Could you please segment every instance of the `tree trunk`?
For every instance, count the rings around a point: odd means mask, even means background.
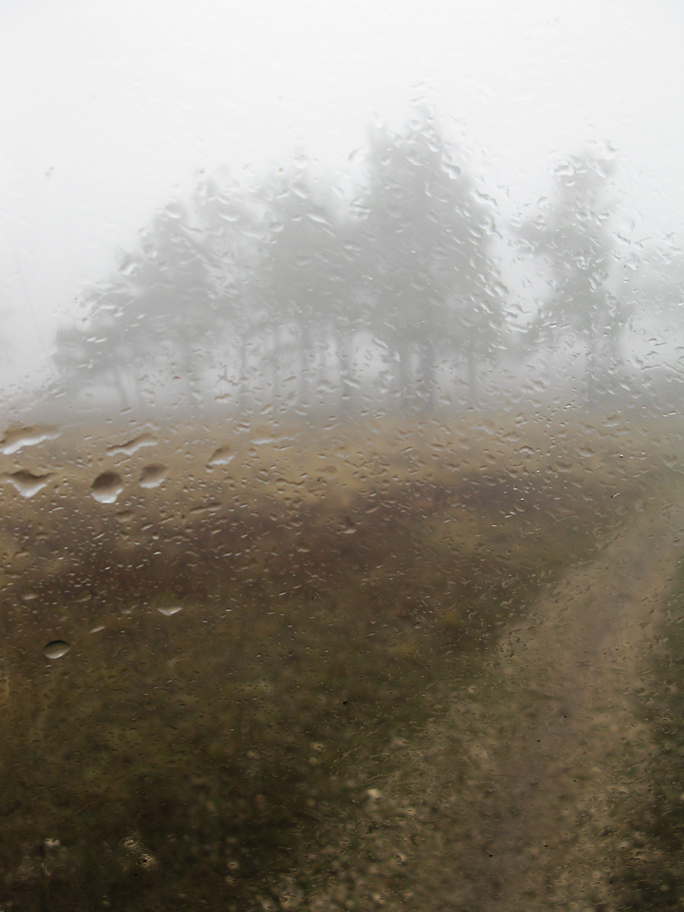
[[[587,345],[586,362],[586,387],[587,405],[592,406],[596,399],[595,384],[596,380],[595,376],[597,364],[596,343],[593,332],[588,337]]]
[[[435,351],[434,346],[431,341],[425,340],[421,346],[420,355],[420,368],[424,391],[422,406],[423,411],[432,411],[434,404],[435,370],[434,359],[435,361]]]
[[[410,365],[410,352],[407,345],[401,344],[397,348],[398,361],[397,364],[397,382],[400,408],[407,408],[410,404],[411,400],[410,385],[411,376]]]
[[[352,403],[353,357],[353,343],[351,338],[345,333],[340,333],[337,338],[336,343],[340,391],[341,412],[347,415],[351,410]]]
[[[300,338],[300,367],[299,390],[299,405],[305,407],[310,405],[310,388],[309,375],[310,359],[312,348],[312,343],[310,327],[305,320],[302,326]]]
[[[121,402],[122,409],[128,409],[130,406],[130,401],[128,396],[119,370],[117,366],[113,365],[111,368],[111,372],[115,386]]]
[[[273,334],[273,348],[271,360],[272,382],[272,402],[275,408],[281,397],[281,338],[280,327],[276,325]]]
[[[471,346],[467,353],[467,405],[469,408],[475,406],[477,399],[477,376],[475,355]]]
[[[238,380],[238,411],[241,416],[245,414],[247,407],[248,372],[247,357],[247,339],[243,336],[240,340],[240,370]]]

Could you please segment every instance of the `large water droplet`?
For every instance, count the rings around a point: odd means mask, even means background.
[[[460,167],[449,162],[445,162],[442,167],[449,177],[453,179],[458,179],[461,175],[462,172]]]
[[[159,486],[165,478],[167,473],[167,467],[162,464],[153,464],[143,467],[139,483],[141,487],[148,488],[153,488]]]
[[[59,436],[59,432],[55,427],[47,426],[31,426],[29,427],[17,427],[8,429],[0,443],[0,453],[8,455],[16,452],[25,446],[35,445],[45,440],[54,439]]]
[[[131,256],[123,256],[119,263],[119,272],[123,275],[129,277],[135,275],[139,270],[139,264],[135,257]]]
[[[347,515],[344,520],[342,530],[343,534],[354,534],[356,531],[356,526],[352,519]]]
[[[249,441],[250,445],[264,445],[273,444],[275,441],[271,430],[265,425],[255,427]]]
[[[52,660],[60,658],[70,651],[71,646],[66,641],[60,640],[54,640],[47,644],[44,649],[44,653],[47,658]]]
[[[131,455],[143,447],[156,445],[159,441],[152,433],[144,433],[123,444],[111,446],[107,450],[108,453],[114,455],[120,454]]]
[[[230,463],[234,457],[234,452],[231,446],[225,445],[216,449],[206,465],[210,468],[221,465],[226,465]]]
[[[144,852],[139,855],[137,862],[139,867],[145,870],[151,870],[157,866],[157,860],[154,856],[146,852]]]
[[[29,498],[33,496],[48,484],[54,473],[36,474],[25,470],[21,470],[16,472],[2,476],[2,478],[14,487],[21,496]]]
[[[109,471],[101,474],[96,478],[91,487],[91,494],[99,503],[114,503],[123,489],[123,483],[120,476],[114,472]]]
[[[182,606],[178,605],[171,606],[166,606],[158,608],[159,613],[165,616],[171,616],[176,614],[182,611]]]

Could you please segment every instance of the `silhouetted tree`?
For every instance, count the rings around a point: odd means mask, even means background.
[[[279,397],[282,363],[296,365],[299,403],[309,403],[314,376],[320,389],[327,388],[336,369],[343,408],[351,402],[356,341],[369,332],[397,366],[397,386],[402,403],[433,403],[439,359],[464,360],[468,364],[469,392],[473,398],[477,363],[492,356],[503,334],[502,292],[490,249],[495,230],[490,204],[475,192],[474,184],[455,160],[430,113],[422,110],[406,131],[394,135],[382,127],[371,132],[367,181],[351,209],[310,166],[296,163],[287,171],[276,171],[248,192],[222,175],[202,180],[188,204],[173,201],[159,211],[141,234],[138,248],[121,256],[117,272],[107,282],[89,289],[82,302],[86,312],[82,323],[59,331],[55,359],[63,376],[100,385],[105,377],[118,390],[123,405],[141,394],[140,378],[147,374],[183,378],[189,403],[199,403],[209,367],[222,366],[225,379],[238,373],[238,401],[244,407],[249,389],[266,388],[265,378],[270,375],[272,396]]]
[[[362,272],[373,304],[373,330],[396,361],[399,396],[404,405],[416,399],[416,381],[410,364],[417,360],[424,404],[429,405],[433,400],[435,365],[440,352],[451,358],[465,358],[469,365],[470,396],[474,396],[475,362],[491,354],[503,328],[503,310],[496,270],[489,250],[494,228],[490,207],[475,195],[473,183],[452,155],[431,114],[423,109],[404,134],[392,134],[382,126],[371,131],[367,186],[356,206],[361,215]]]
[[[130,406],[134,395],[140,400],[136,370],[138,364],[134,334],[125,319],[125,306],[128,300],[120,284],[116,283],[102,283],[89,289],[80,304],[87,314],[78,324],[59,326],[55,338],[55,350],[52,360],[57,369],[61,384],[74,391],[82,391],[94,387],[104,387],[111,384],[117,392],[121,406],[125,408]]]
[[[222,314],[214,281],[209,268],[209,251],[205,245],[202,226],[193,225],[189,209],[175,202],[168,205],[156,215],[148,228],[141,232],[139,249],[121,256],[118,270],[108,282],[88,289],[81,302],[86,314],[80,325],[61,328],[57,334],[54,360],[67,382],[74,377],[89,377],[95,383],[108,374],[119,392],[122,404],[129,403],[127,378],[134,377],[134,388],[140,376],[156,369],[170,375],[184,378],[189,402],[196,405],[200,395],[199,376],[208,354],[222,327]]]
[[[344,361],[349,333],[351,293],[350,288],[351,262],[345,239],[343,221],[331,203],[331,191],[319,181],[316,190],[311,175],[301,168],[287,173],[280,173],[264,182],[256,199],[267,206],[269,240],[261,263],[254,276],[256,285],[250,296],[267,316],[267,321],[277,334],[273,357],[279,358],[287,339],[291,339],[298,358],[299,402],[309,402],[312,368],[316,361],[326,370],[325,353],[331,342],[335,344],[339,360]]]
[[[214,318],[212,345],[216,359],[220,362],[226,377],[228,370],[237,371],[238,400],[242,410],[246,409],[249,387],[257,385],[249,361],[249,348],[255,348],[263,359],[268,348],[267,341],[273,330],[268,309],[265,305],[260,292],[263,264],[268,252],[270,218],[268,207],[245,192],[236,182],[221,176],[203,181],[197,189],[193,200],[196,219],[201,228],[208,275],[208,286],[212,291]]]
[[[121,280],[126,281],[131,292],[125,320],[135,328],[136,347],[146,346],[150,361],[162,359],[177,370],[184,379],[189,402],[196,405],[200,397],[199,375],[220,322],[220,313],[210,275],[207,250],[201,228],[193,225],[189,208],[174,201],[154,217],[150,227],[142,235],[142,254],[138,257],[136,266]]]
[[[626,315],[626,305],[610,290],[610,279],[615,263],[610,225],[612,212],[608,192],[609,180],[615,168],[614,160],[588,152],[570,158],[556,168],[554,192],[551,198],[543,202],[535,219],[521,226],[520,235],[528,243],[530,251],[547,265],[549,292],[542,302],[531,330],[534,336],[552,341],[565,334],[580,341],[586,352],[586,395],[589,402],[594,401],[597,378],[619,362],[619,342]]]

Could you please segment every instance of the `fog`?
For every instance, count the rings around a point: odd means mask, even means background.
[[[403,911],[673,910],[684,902],[682,851],[684,632],[684,255],[681,139],[684,86],[682,6],[673,2],[376,3],[164,2],[7,0],[0,7],[0,642],[0,909],[34,912],[207,908],[243,912],[386,909]]]
[[[513,8],[492,0],[473,9],[435,2],[417,12],[410,5],[361,7],[300,3],[282,13],[265,0],[246,9],[234,4],[209,4],[189,19],[181,4],[148,2],[112,8],[73,1],[57,7],[35,0],[3,4],[0,65],[7,90],[0,102],[3,130],[0,164],[0,282],[3,300],[3,382],[16,391],[57,377],[51,363],[56,331],[83,317],[79,307],[88,287],[112,278],[121,252],[136,251],[139,235],[173,199],[188,208],[199,184],[226,169],[240,186],[266,183],[281,167],[288,175],[302,157],[343,202],[363,183],[369,131],[382,126],[401,134],[424,107],[433,111],[445,144],[466,160],[468,176],[492,202],[497,229],[506,239],[493,256],[509,290],[507,305],[530,312],[529,270],[519,275],[513,226],[534,217],[539,198],[554,192],[554,170],[560,162],[587,149],[616,158],[612,206],[616,253],[623,261],[656,257],[653,246],[681,247],[680,112],[683,108],[681,71],[682,15],[677,3],[636,4],[526,3]]]
[[[259,413],[345,416],[376,411],[457,412],[474,407],[518,408],[659,406],[667,408],[681,392],[684,258],[670,238],[633,240],[618,190],[620,155],[607,144],[586,145],[556,161],[546,194],[504,220],[485,180],[477,175],[466,147],[449,142],[437,110],[421,102],[403,126],[369,125],[365,145],[356,151],[353,179],[300,154],[288,165],[275,165],[247,181],[224,169],[200,177],[192,191],[161,206],[128,249],[118,249],[115,268],[80,293],[74,314],[63,315],[52,345],[42,407],[52,412],[126,413],[141,420],[208,415],[244,418]]]

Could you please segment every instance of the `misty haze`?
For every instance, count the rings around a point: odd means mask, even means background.
[[[187,192],[173,192],[97,281],[85,283],[51,330],[22,275],[25,324],[32,323],[46,358],[33,377],[8,383],[0,437],[0,707],[0,910],[371,910],[675,910],[684,902],[684,721],[683,432],[684,255],[672,234],[640,235],[619,181],[621,154],[607,143],[588,142],[559,154],[540,191],[521,206],[501,204],[502,188],[488,185],[467,143],[457,143],[433,107],[420,101],[402,127],[374,121],[348,172],[303,152],[259,170],[206,169]],[[1,343],[11,367],[13,306]]]

